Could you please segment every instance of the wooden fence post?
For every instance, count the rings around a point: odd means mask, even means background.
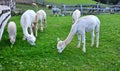
[[[82,9],[83,11],[82,3],[80,6],[81,15],[82,13]]]
[[[101,13],[99,12],[100,10],[100,6],[101,5],[97,4],[97,14]]]

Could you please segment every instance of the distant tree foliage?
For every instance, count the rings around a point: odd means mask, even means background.
[[[117,4],[120,0],[95,0],[95,1],[106,4]]]

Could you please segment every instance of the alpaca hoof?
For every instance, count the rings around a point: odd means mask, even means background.
[[[43,32],[42,28],[40,31]]]
[[[92,48],[94,44],[91,44],[91,46]]]
[[[84,48],[82,49],[84,53],[86,53],[86,49]]]
[[[80,48],[80,45],[77,45],[77,48]]]
[[[95,47],[98,48],[98,46]]]

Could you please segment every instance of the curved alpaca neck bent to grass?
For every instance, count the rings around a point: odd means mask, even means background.
[[[64,41],[65,45],[68,45],[71,41],[73,37],[76,32],[76,28],[74,24],[73,24],[70,32],[66,39]]]
[[[23,31],[25,33],[23,34],[27,37],[30,36],[30,35],[27,30],[27,28]]]

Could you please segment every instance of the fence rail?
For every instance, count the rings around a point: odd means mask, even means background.
[[[99,3],[95,4],[82,4],[72,5],[68,5],[58,4],[47,2],[44,0],[37,0],[37,3],[40,4],[44,5],[48,5],[48,4],[54,7],[55,6],[61,9],[61,13],[66,13],[64,12],[69,13],[71,14],[75,9],[79,9],[80,10],[82,14],[95,14],[108,13],[120,13],[120,5],[107,5],[97,4]],[[64,6],[65,6],[65,7],[64,8]]]
[[[77,9],[79,9],[80,10],[82,14],[94,14],[107,13],[119,13],[120,11],[120,5],[109,5],[105,6],[98,4],[88,4],[90,5],[86,4],[84,5],[80,4],[82,5],[65,5],[61,7],[62,13],[66,13],[64,12],[72,14],[71,13],[71,12]]]
[[[81,4],[73,5],[69,5],[57,4],[44,1],[45,0],[37,0],[39,1],[37,2],[39,5],[39,3],[38,2],[39,2],[41,1],[40,5],[41,4],[44,5],[50,5],[54,7],[55,6],[61,9],[61,13],[64,14],[62,13],[67,13],[71,14],[75,9],[79,9],[80,10],[82,14],[95,14],[108,13],[120,13],[120,5],[107,5],[97,4],[99,3],[95,4]]]
[[[120,11],[120,5],[109,5],[95,4],[84,4],[70,5],[57,4],[48,2],[45,1],[47,0],[25,0],[27,4],[28,3],[35,2],[37,3],[45,6],[46,5],[51,5],[53,8],[55,6],[61,9],[61,13],[70,13],[71,14],[75,9],[79,9],[80,10],[82,14],[95,14],[108,13],[119,13]],[[24,0],[15,0],[18,1],[24,2]]]

